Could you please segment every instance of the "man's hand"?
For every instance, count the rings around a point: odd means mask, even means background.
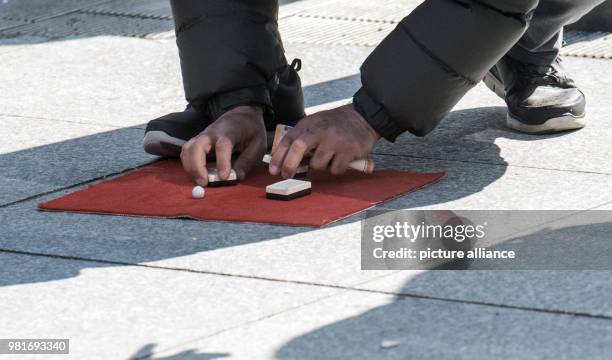
[[[241,106],[228,111],[197,136],[193,138],[183,145],[181,155],[181,160],[185,171],[191,174],[199,185],[204,186],[208,185],[208,174],[206,168],[206,155],[214,151],[216,158],[216,164],[221,180],[228,180],[232,166],[231,161],[233,149],[239,149],[240,155],[233,166],[239,179],[242,180],[254,165],[261,160],[266,148],[266,133],[263,118],[263,111],[260,107],[246,106]]]
[[[317,170],[329,169],[332,174],[339,175],[346,171],[351,161],[367,157],[380,137],[350,104],[332,110],[320,112],[307,117],[300,121],[295,128],[286,134],[274,152],[269,168],[270,174],[275,175],[281,174],[285,178],[293,177],[304,156],[314,152],[310,160],[310,168]]]

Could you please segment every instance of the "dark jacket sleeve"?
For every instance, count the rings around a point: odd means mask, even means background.
[[[195,109],[210,116],[213,120],[232,108],[241,105],[260,105],[264,107],[268,122],[273,113],[272,99],[279,83],[279,78],[288,67],[277,27],[278,1],[274,0],[171,0],[184,87],[187,100]]]
[[[418,136],[423,136],[432,131],[465,94],[481,80],[489,69],[517,42],[525,31],[538,1],[534,0],[427,0],[418,7],[397,26],[383,41],[366,60],[361,69],[362,87],[354,96],[354,106],[380,135],[390,141],[406,131]]]

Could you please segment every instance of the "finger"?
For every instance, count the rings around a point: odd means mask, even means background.
[[[234,166],[237,176],[239,180],[243,180],[248,172],[252,169],[254,165],[258,163],[263,156],[265,152],[265,146],[263,142],[259,141],[251,141],[247,146],[241,153],[237,160],[235,161]]]
[[[269,166],[269,170],[270,174],[275,176],[280,174],[282,165],[285,157],[293,141],[299,134],[299,130],[292,129],[284,136],[276,148],[274,152]]]
[[[181,154],[181,158],[183,165],[187,172],[191,174],[197,183],[202,186],[206,186],[208,183],[208,179],[206,167],[206,155],[210,150],[212,146],[211,143],[211,139],[207,136],[198,136],[191,145],[184,149]]]
[[[226,180],[229,178],[231,170],[231,160],[233,148],[233,143],[229,138],[225,137],[220,137],[216,142],[215,148],[216,160],[216,164],[219,174],[220,180]]]
[[[326,149],[321,146],[319,146],[316,150],[313,156],[310,161],[309,167],[314,170],[319,170],[319,171],[327,169],[330,165],[330,163],[334,155],[334,153],[332,150]]]
[[[294,176],[296,171],[305,155],[318,145],[319,141],[319,137],[309,132],[304,132],[296,139],[292,143],[283,161],[282,166],[281,173],[284,178],[290,178]]]
[[[336,153],[334,157],[330,167],[330,171],[332,175],[341,175],[345,173],[348,169],[349,162],[353,160],[353,157],[348,156],[343,154],[340,154]]]
[[[189,150],[193,145],[195,141],[195,139],[191,139],[184,144],[182,145],[181,150],[180,156],[182,165],[185,172],[190,173],[191,173],[190,161],[189,163],[187,160],[187,154]]]

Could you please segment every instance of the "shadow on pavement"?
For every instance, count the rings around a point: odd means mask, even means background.
[[[163,356],[152,355],[155,350],[156,344],[147,344],[137,351],[138,352],[128,359],[135,360],[143,359],[158,360],[181,360],[185,359],[192,360],[209,360],[225,358],[231,355],[227,353],[199,353],[195,350],[187,350],[171,355],[161,355]]]
[[[304,87],[304,99],[306,108],[313,107],[346,99],[352,99],[352,97],[361,85],[360,74],[356,74],[354,75],[348,76]]]
[[[607,344],[612,336],[612,320],[612,312],[606,295],[612,291],[612,284],[609,280],[610,271],[425,271],[415,275],[396,291],[399,295],[391,302],[360,314],[322,327],[293,339],[277,351],[276,359],[311,359],[314,354],[320,354],[319,358],[383,359],[488,359],[492,357],[498,359],[541,358],[560,356],[579,359],[587,348],[591,359],[605,359],[608,355]],[[545,246],[554,246],[564,249],[568,258],[577,254],[584,257],[580,261],[588,261],[588,256],[600,252],[609,254],[609,241],[583,243],[586,235],[596,233],[601,237],[612,230],[612,221],[585,226],[572,226],[555,230],[550,229],[509,240],[515,243],[546,241]],[[520,329],[511,332],[511,324],[520,324]],[[560,259],[562,263],[573,263],[570,259]]]

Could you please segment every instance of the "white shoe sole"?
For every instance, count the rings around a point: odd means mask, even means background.
[[[181,139],[172,137],[162,131],[149,131],[144,135],[143,144],[144,150],[148,153],[154,155],[168,157],[180,157],[181,147],[187,142]],[[272,143],[274,136],[274,131],[269,131],[267,134],[267,150],[271,149]]]
[[[164,132],[160,131],[150,131],[145,134],[143,141],[143,146],[145,151],[150,154],[159,156],[176,157],[180,157],[181,147],[186,141],[176,138],[170,136]]]
[[[567,114],[563,116],[549,119],[542,124],[534,125],[525,124],[513,116],[512,114],[508,113],[506,123],[509,128],[525,133],[534,134],[547,134],[580,129],[586,126],[586,121],[585,116],[577,117],[571,114]]]
[[[542,124],[534,125],[527,124],[508,112],[506,121],[506,125],[510,128],[517,131],[530,134],[547,134],[573,130],[584,128],[586,125],[586,116],[575,116],[571,114],[566,114],[560,117],[552,118]],[[503,84],[494,76],[487,72],[483,80],[486,86],[502,99],[505,99],[506,93]]]

